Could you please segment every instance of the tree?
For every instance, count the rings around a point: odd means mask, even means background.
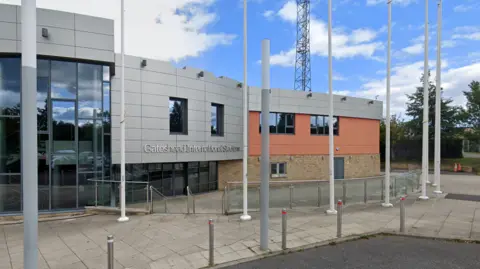
[[[463,92],[467,100],[466,108],[466,117],[468,125],[473,129],[465,134],[469,139],[476,140],[480,139],[480,81],[472,81],[469,85],[470,90]]]
[[[406,128],[406,122],[402,119],[400,115],[393,114],[391,117],[390,126],[390,130],[391,160],[395,160],[395,153],[393,149],[394,145],[399,141],[403,140],[408,136]],[[382,154],[383,160],[384,158],[386,141],[385,133],[386,135],[386,129],[385,118],[380,123],[380,151]]]
[[[461,107],[452,105],[452,99],[448,99],[441,97],[441,127],[442,139],[454,138],[460,131],[457,127],[462,123],[464,114]],[[406,115],[412,118],[407,124],[408,130],[414,138],[418,138],[422,136],[423,124],[423,86],[421,87],[417,87],[416,91],[412,94],[407,96],[408,100],[407,105]],[[429,94],[428,98],[429,106],[429,139],[434,140],[435,112],[435,103],[436,87],[429,79]],[[423,74],[420,80],[423,85]],[[430,79],[430,72],[429,77]]]

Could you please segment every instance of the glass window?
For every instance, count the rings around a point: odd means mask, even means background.
[[[271,163],[271,177],[285,177],[286,175],[286,170],[287,164],[285,163]]]
[[[224,105],[211,103],[211,134],[214,135],[219,136],[223,136],[224,113]]]
[[[21,162],[20,153],[20,117],[0,117],[0,173],[20,173]]]
[[[198,193],[199,187],[198,185],[199,181],[199,163],[197,162],[189,162],[188,165],[188,185],[192,193]]]
[[[187,109],[187,100],[178,98],[170,98],[169,103],[170,133],[175,134],[187,134],[188,127],[187,122],[188,124]]]
[[[103,86],[103,115],[104,133],[110,133],[111,131],[111,116],[110,107],[111,103],[110,98],[110,83],[104,81]]]
[[[78,114],[79,118],[92,118],[94,114],[101,115],[102,105],[103,84],[102,81],[102,66],[98,65],[78,63],[78,103],[79,109]]]
[[[103,154],[102,153],[101,126],[100,121],[86,120],[78,120],[78,150],[79,172],[84,171],[101,171],[103,162],[102,158]]]
[[[317,123],[317,118],[319,117],[315,116],[310,116],[310,125],[311,133],[312,135],[317,134],[318,134]]]
[[[50,167],[49,154],[49,147],[48,134],[39,134],[38,137],[37,148],[38,146],[38,155],[37,153],[38,159],[38,206],[39,210],[48,210],[49,208],[50,193],[49,190],[49,171]]]
[[[107,81],[106,82],[110,81],[110,67],[108,66],[103,66],[103,81]]]
[[[184,164],[182,163],[177,163],[173,166],[175,166],[175,176],[174,191],[174,195],[182,195],[184,194],[185,186],[185,175]]]
[[[271,112],[269,115],[269,123],[270,133],[273,134],[294,134],[295,132],[295,114],[289,113],[281,113]],[[260,114],[260,127],[259,129],[261,133],[261,112]]]
[[[37,60],[37,97],[36,101],[37,107],[37,127],[39,131],[48,131],[48,93],[50,86],[50,61],[46,60]]]
[[[217,172],[217,162],[209,162],[209,191],[217,190],[218,183]]]
[[[329,118],[330,117],[321,115],[317,116],[313,115],[311,117],[311,134],[322,135],[328,135],[329,125]],[[339,125],[338,121],[338,117],[333,117],[334,121],[333,120],[334,130],[334,135],[338,135],[338,125]]]
[[[22,197],[21,193],[22,189],[21,184],[21,175],[17,174],[17,175],[0,175],[0,185],[4,188],[2,194],[0,197],[0,202],[2,205],[0,212],[14,212],[21,211]]]
[[[334,128],[333,134],[335,135],[339,135],[339,119],[338,117],[334,117],[333,120],[333,130]]]
[[[20,109],[21,77],[21,65],[20,58],[0,58],[0,115],[20,115]]]
[[[77,64],[73,62],[55,61],[51,61],[51,98],[76,99],[77,74],[76,70]]]
[[[103,151],[103,160],[102,160],[104,167],[104,175],[105,177],[109,177],[111,173],[111,136],[109,135],[105,135],[104,137],[103,144],[104,142]],[[109,178],[104,178],[107,179]]]
[[[200,162],[200,166],[199,185],[199,192],[207,192],[209,189],[209,166],[208,162]]]

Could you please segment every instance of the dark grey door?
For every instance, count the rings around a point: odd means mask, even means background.
[[[334,160],[334,179],[344,179],[344,157],[335,157]]]

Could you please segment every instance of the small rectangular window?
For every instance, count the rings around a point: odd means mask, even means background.
[[[212,103],[211,106],[211,135],[214,136],[223,136],[224,118],[224,105]]]
[[[171,97],[169,101],[169,110],[170,132],[172,134],[188,134],[188,114],[187,99],[175,98]]]
[[[285,163],[271,163],[271,177],[286,177],[287,171],[287,164]]]
[[[329,116],[319,115],[311,115],[310,122],[310,129],[311,135],[328,135],[329,133]],[[335,116],[334,118],[333,116],[333,128],[334,132],[333,134],[338,136],[339,132],[339,118]]]
[[[269,115],[269,124],[270,134],[294,134],[295,132],[295,114],[291,113],[281,113],[271,112]],[[261,112],[260,115],[260,124],[259,131],[261,134]]]

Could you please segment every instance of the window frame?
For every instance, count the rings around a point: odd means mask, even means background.
[[[295,123],[296,113],[276,112],[271,112],[270,111],[269,116],[270,117],[273,115],[271,114],[275,115],[275,132],[272,132],[270,127],[272,127],[269,125],[270,134],[279,135],[295,135]],[[283,127],[284,129],[282,133],[279,132],[279,126],[278,124],[280,115],[281,115],[284,114],[285,116],[285,124]],[[261,133],[261,126],[262,122],[261,115],[262,115],[260,112],[259,133]],[[293,122],[292,124],[288,124],[288,120],[287,120],[290,115]],[[294,131],[288,134],[287,129],[291,129]]]
[[[174,97],[169,97],[169,131],[170,135],[188,135],[188,99],[184,98]],[[170,102],[172,102],[173,100],[173,102],[178,101],[181,103],[182,119],[181,125],[183,129],[179,132],[173,132],[171,127],[170,116],[171,112],[170,111]]]
[[[328,124],[329,116],[327,115],[312,115],[314,114],[310,115],[310,135],[313,136],[327,136],[330,134],[326,131],[329,126],[324,124]],[[339,131],[340,117],[338,116],[333,116],[334,120],[334,124],[333,133],[334,136],[339,136]],[[311,125],[312,121],[312,117],[315,117],[315,123],[316,133],[312,135],[312,127]],[[323,119],[323,128],[322,126],[323,131],[319,132],[320,128],[319,130],[318,119],[321,119],[319,118]],[[337,125],[335,128],[335,123],[337,123]]]
[[[275,163],[270,163],[270,177],[273,178],[278,178],[287,177],[287,162],[277,162]],[[280,166],[283,165],[283,167],[284,173],[280,173]],[[275,164],[276,168],[275,166],[275,173],[272,173],[272,168]]]
[[[212,127],[213,127],[212,120],[211,118],[210,120],[210,124],[211,136],[222,137],[224,136],[224,106],[223,104],[215,103],[211,103],[211,109],[215,107],[216,111],[216,133],[214,133]]]

